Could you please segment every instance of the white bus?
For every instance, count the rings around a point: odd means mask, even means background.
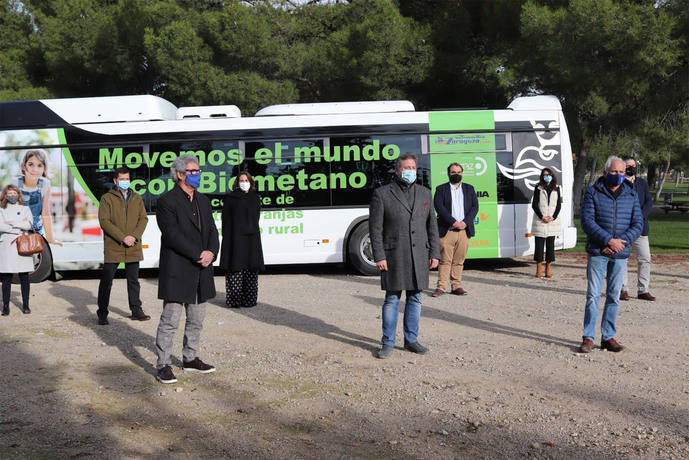
[[[530,201],[542,167],[553,169],[563,190],[562,220],[564,224],[562,236],[556,239],[556,249],[572,248],[577,240],[572,218],[572,156],[568,133],[559,101],[553,95],[517,98],[504,110],[451,110],[419,112],[407,101],[353,102],[278,105],[263,108],[252,117],[242,117],[237,106],[178,107],[156,96],[132,96],[0,102],[0,185],[18,183],[48,244],[43,254],[37,257],[33,281],[43,280],[54,271],[99,268],[103,257],[103,240],[96,213],[100,197],[112,184],[112,170],[123,165],[131,169],[133,191],[142,195],[150,216],[143,239],[144,267],[158,267],[160,238],[155,216],[157,197],[174,186],[168,174],[171,163],[180,153],[196,154],[203,172],[200,191],[210,196],[218,225],[223,199],[239,170],[248,170],[255,177],[263,206],[260,223],[266,264],[349,263],[361,274],[376,274],[368,236],[368,204],[373,189],[391,181],[396,157],[407,152],[418,156],[418,181],[431,189],[447,180],[446,167],[453,161],[464,166],[464,180],[476,188],[480,207],[468,258],[509,258],[533,253],[533,239],[528,237],[532,215]],[[27,168],[27,158],[33,158],[32,169]]]

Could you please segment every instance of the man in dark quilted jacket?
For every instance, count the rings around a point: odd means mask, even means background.
[[[587,268],[587,287],[583,337],[580,352],[587,353],[593,350],[595,331],[603,280],[606,279],[606,294],[601,323],[601,349],[618,352],[625,348],[615,340],[619,298],[631,245],[641,234],[643,227],[643,217],[637,196],[632,184],[625,179],[625,163],[620,157],[612,156],[606,161],[604,176],[598,179],[595,184],[586,189],[581,210],[581,221],[583,230],[586,234]]]

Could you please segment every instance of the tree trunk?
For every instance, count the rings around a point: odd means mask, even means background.
[[[591,166],[589,173],[589,176],[587,182],[587,186],[589,186],[593,184],[597,178],[598,177],[597,172],[597,160],[599,155],[599,151],[597,149],[593,154],[593,156]]]
[[[574,174],[572,194],[573,198],[573,215],[579,215],[583,191],[584,180],[587,171],[588,151],[588,147],[582,146],[582,147],[578,156],[576,165],[574,169]]]
[[[664,171],[660,179],[655,195],[655,203],[659,202],[660,196],[662,192],[663,187],[666,180],[666,176],[668,173],[670,169],[671,159],[671,155],[668,151],[666,166]]]

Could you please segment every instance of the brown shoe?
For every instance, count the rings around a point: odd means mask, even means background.
[[[150,320],[150,316],[145,314],[143,310],[141,309],[137,309],[133,311],[131,316],[129,318],[133,320],[144,321]]]
[[[622,351],[625,347],[620,344],[613,338],[612,338],[608,340],[602,340],[601,343],[601,349],[606,350],[613,352],[618,352]]]
[[[647,292],[645,293],[637,295],[638,299],[650,301],[655,301],[656,299],[657,298],[649,293],[651,292]]]
[[[593,350],[594,344],[594,343],[591,339],[587,338],[585,338],[581,344],[578,350],[582,353],[589,353]]]
[[[451,291],[453,295],[466,295],[468,292],[462,288],[460,287]]]
[[[446,293],[445,292],[445,291],[439,288],[438,288],[432,293],[432,297],[438,297]]]
[[[627,291],[622,291],[620,295],[620,300],[625,301],[631,300],[630,299],[630,297]]]

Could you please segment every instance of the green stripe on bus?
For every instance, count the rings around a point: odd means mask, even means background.
[[[431,132],[436,131],[456,131],[479,130],[495,130],[494,111],[490,110],[478,110],[476,111],[450,112],[433,112],[429,113],[429,128]]]

